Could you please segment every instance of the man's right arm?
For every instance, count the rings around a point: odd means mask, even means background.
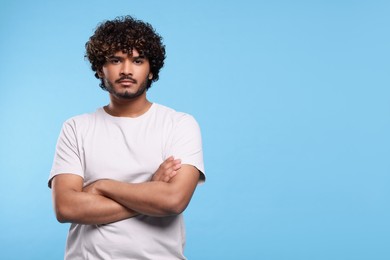
[[[52,179],[52,191],[55,213],[58,221],[62,223],[68,222],[82,224],[105,224],[129,218],[137,215],[138,213],[130,209],[126,208],[120,204],[106,197],[94,194],[83,192],[83,178],[74,174],[59,174]]]
[[[83,188],[83,178],[74,174],[58,174],[51,181],[51,183],[54,207],[57,219],[59,222],[63,223],[67,222],[81,224],[105,224],[114,222],[133,217],[139,214],[135,211],[125,207],[113,200],[104,196],[90,192],[89,193],[88,186]],[[168,157],[160,166],[154,174],[151,181],[156,182],[169,182],[177,173],[177,172],[181,167],[181,161],[172,157]]]

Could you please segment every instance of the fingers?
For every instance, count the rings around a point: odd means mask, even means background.
[[[180,159],[176,159],[175,160],[173,156],[171,156],[165,160],[160,166],[152,178],[152,181],[158,181],[169,182],[177,173],[177,172],[181,167],[181,161]]]
[[[169,157],[168,159],[163,162],[160,166],[160,168],[162,168],[164,174],[169,174],[173,171],[176,171],[180,169],[181,167],[181,160],[179,159],[174,159],[173,157]]]
[[[177,172],[181,167],[181,160],[179,159],[173,159],[173,156],[172,158],[168,158],[163,164],[163,170],[161,173],[161,177],[162,181],[167,182],[169,182],[177,173]]]

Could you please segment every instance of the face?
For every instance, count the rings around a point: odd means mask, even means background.
[[[150,71],[150,65],[148,59],[142,56],[140,56],[137,50],[133,49],[132,54],[124,53],[121,51],[115,53],[111,56],[107,57],[107,61],[104,65],[102,69],[98,74],[103,81],[106,88],[110,94],[118,98],[129,99],[133,99],[140,96],[145,93],[147,87],[148,81],[152,79],[153,75]]]

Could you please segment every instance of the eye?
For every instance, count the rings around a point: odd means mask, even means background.
[[[120,59],[113,57],[112,57],[108,59],[108,62],[112,64],[119,64],[120,63]]]
[[[113,64],[113,65],[121,63],[121,59],[120,58],[115,56],[110,56],[112,57],[106,57],[107,64],[108,63]]]
[[[143,62],[143,59],[135,59],[134,62],[134,64],[140,65],[143,64],[144,60]]]

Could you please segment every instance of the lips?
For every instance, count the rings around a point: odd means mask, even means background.
[[[128,85],[136,83],[134,81],[126,80],[122,80],[117,82],[123,85]]]
[[[122,85],[128,86],[132,84],[134,84],[137,82],[133,79],[126,78],[124,79],[120,79],[116,81],[118,83]]]

